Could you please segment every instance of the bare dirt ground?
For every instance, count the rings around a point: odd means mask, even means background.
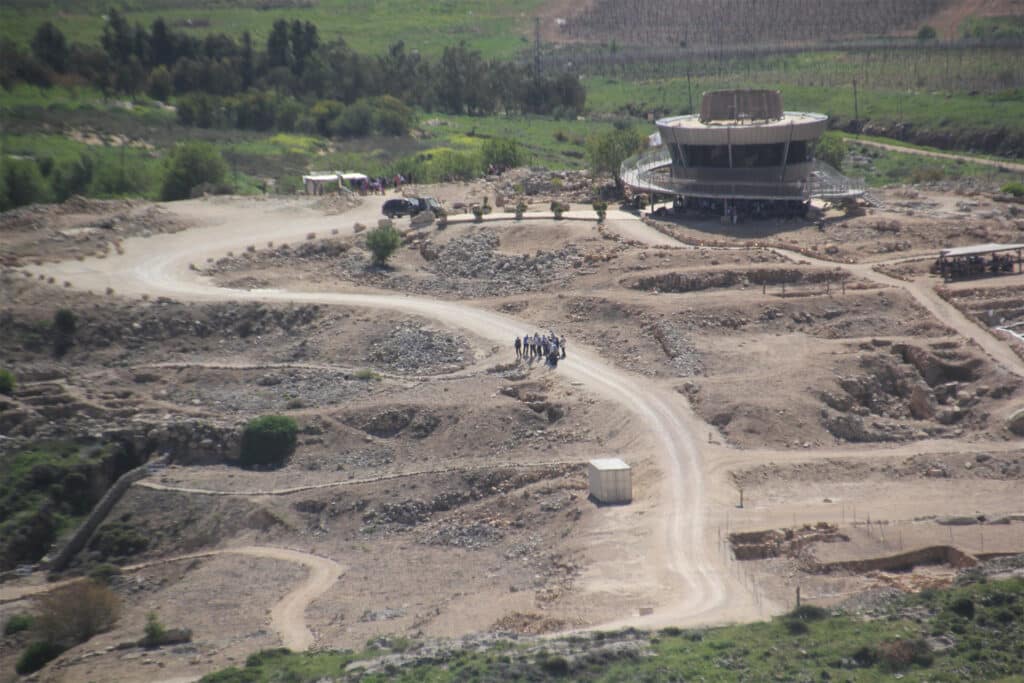
[[[1020,493],[1024,448],[1009,423],[1021,405],[1024,362],[978,312],[998,300],[1000,324],[1021,319],[1015,276],[991,281],[1000,287],[943,289],[927,273],[899,270],[893,256],[926,255],[940,245],[1012,237],[1020,228],[1005,214],[977,219],[985,239],[962,235],[963,214],[1001,210],[986,197],[950,197],[905,187],[858,219],[830,213],[824,234],[812,223],[721,224],[698,216],[642,222],[616,211],[601,228],[583,208],[563,221],[503,217],[411,232],[388,268],[372,268],[355,222],[374,223],[380,199],[339,214],[300,200],[206,199],[158,207],[187,231],[124,239],[118,254],[3,272],[4,363],[20,369],[21,386],[0,408],[7,450],[43,437],[125,431],[176,463],[135,484],[109,517],[142,531],[151,543],[125,565],[188,557],[127,571],[116,584],[127,609],[116,630],[63,655],[44,675],[45,680],[133,680],[195,676],[276,644],[352,648],[381,633],[434,638],[510,629],[526,633],[616,625],[706,624],[763,617],[789,607],[796,584],[824,602],[879,585],[926,586],[952,576],[950,550],[892,562],[878,559],[940,545],[971,556],[1024,551]],[[287,467],[270,473],[233,467],[239,425],[268,411],[292,415],[300,424],[300,446]],[[585,461],[612,454],[634,465],[634,504],[599,508],[587,499]],[[168,625],[194,629],[192,645],[150,653],[106,649],[140,635],[146,612],[156,609]],[[553,329],[568,338],[568,357],[556,370],[514,360],[510,342],[516,335]],[[79,312],[75,344],[55,361],[48,321],[62,304]],[[35,577],[0,586],[0,617],[25,607],[14,597],[39,589]],[[775,531],[753,543],[765,557],[743,560],[730,534]],[[0,666],[11,667],[18,643],[3,641]],[[878,245],[893,234],[909,246],[887,251]],[[238,555],[245,548],[281,548],[280,554]],[[77,559],[80,569],[99,559],[89,549]],[[26,245],[16,256],[22,264],[37,257]],[[834,524],[828,535],[799,531]],[[894,576],[907,563],[925,568]]]

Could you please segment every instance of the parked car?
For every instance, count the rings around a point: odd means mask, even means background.
[[[420,212],[420,206],[417,201],[404,198],[394,198],[386,201],[383,206],[382,211],[387,218],[391,219],[408,215],[411,216]]]
[[[433,197],[418,197],[416,198],[399,198],[387,200],[384,204],[382,210],[383,214],[389,218],[394,218],[408,215],[414,216],[424,211],[429,210],[436,214],[444,212],[444,210],[440,203]]]

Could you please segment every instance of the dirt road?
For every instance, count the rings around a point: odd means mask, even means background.
[[[309,649],[315,642],[315,638],[305,622],[305,611],[310,603],[333,586],[344,570],[343,566],[329,559],[307,553],[284,548],[264,546],[242,546],[195,553],[126,566],[122,568],[122,572],[129,573],[164,564],[229,554],[238,554],[253,557],[279,560],[301,564],[309,569],[310,573],[306,580],[283,597],[271,610],[271,623],[280,636],[284,646],[295,651]],[[78,582],[83,579],[73,579],[65,581],[27,586],[0,587],[0,603],[11,602],[43,593]]]
[[[969,162],[1024,173],[1024,164],[1008,161],[978,157],[974,156],[905,147],[897,145],[862,139],[858,137],[845,137],[846,142],[854,142],[867,146],[890,151],[929,157]]]

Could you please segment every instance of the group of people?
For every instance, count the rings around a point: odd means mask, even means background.
[[[402,185],[409,181],[401,174],[396,174],[393,178],[389,179],[383,176],[375,178],[363,178],[358,180],[354,180],[350,182],[351,189],[364,196],[368,194],[378,195],[384,195],[387,189],[393,187],[396,192],[400,192]]]
[[[531,362],[538,359],[546,362],[549,367],[557,367],[558,360],[566,358],[566,342],[564,336],[560,337],[552,332],[548,335],[542,336],[535,332],[532,336],[527,334],[521,338],[517,336],[514,341],[515,354],[517,359],[525,359]]]

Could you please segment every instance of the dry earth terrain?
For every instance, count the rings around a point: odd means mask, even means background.
[[[64,654],[42,672],[41,680],[189,680],[267,647],[359,647],[376,636],[455,637],[481,632],[544,633],[625,625],[703,624],[762,618],[790,607],[798,584],[807,598],[830,604],[882,588],[916,589],[948,582],[957,568],[999,553],[1024,552],[1023,343],[1000,328],[1024,321],[1024,274],[946,286],[926,271],[939,246],[1022,239],[1017,206],[990,199],[900,187],[880,194],[879,206],[853,218],[828,210],[823,231],[811,220],[724,225],[706,216],[638,216],[613,210],[603,226],[582,205],[558,222],[537,207],[521,222],[500,209],[481,223],[458,217],[447,225],[410,230],[387,268],[373,267],[357,224],[375,225],[382,198],[366,198],[357,207],[298,199],[209,198],[165,205],[79,202],[0,216],[2,359],[18,371],[18,390],[0,403],[0,447],[9,452],[46,437],[119,438],[169,462],[129,488],[104,523],[130,527],[148,539],[145,550],[118,559],[124,614],[116,628]],[[241,424],[267,412],[291,415],[300,425],[299,449],[285,468],[260,473],[235,466]],[[604,508],[588,500],[585,462],[601,456],[622,457],[633,466],[634,503]],[[568,338],[568,357],[555,369],[514,359],[512,338],[549,329]],[[150,610],[170,626],[193,629],[192,643],[150,651],[114,646],[138,638]],[[0,619],[26,609],[48,585],[39,572],[0,583]],[[73,344],[56,360],[48,326],[58,306],[79,316]],[[9,675],[23,641],[15,635],[0,641],[0,681]],[[430,188],[447,202],[476,200],[488,186]],[[69,579],[106,558],[87,545],[62,578]]]

